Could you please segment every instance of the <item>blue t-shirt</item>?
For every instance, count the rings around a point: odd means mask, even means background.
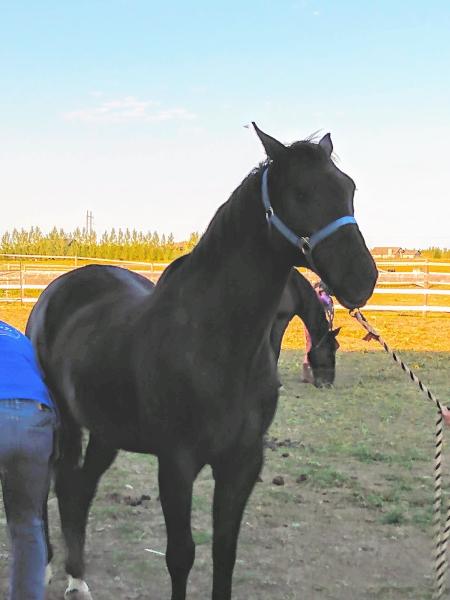
[[[0,399],[29,399],[54,407],[36,359],[33,347],[29,339],[19,331],[10,325],[0,320]]]

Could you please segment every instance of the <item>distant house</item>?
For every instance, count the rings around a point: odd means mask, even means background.
[[[402,247],[374,247],[371,251],[371,253],[374,258],[385,259],[402,258]]]
[[[372,256],[377,259],[412,259],[420,257],[421,252],[417,250],[406,249],[399,247],[387,246],[389,247],[374,247],[371,251]]]
[[[402,258],[407,259],[413,259],[420,258],[421,254],[421,250],[409,249],[403,249],[402,252]]]

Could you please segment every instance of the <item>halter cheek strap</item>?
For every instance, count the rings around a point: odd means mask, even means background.
[[[303,252],[310,267],[317,271],[311,255],[314,248],[322,241],[331,235],[340,228],[348,224],[358,224],[353,216],[345,216],[337,219],[324,227],[310,236],[299,236],[292,231],[275,213],[271,205],[268,188],[268,169],[265,168],[262,175],[262,199],[268,224],[272,225],[291,243]]]

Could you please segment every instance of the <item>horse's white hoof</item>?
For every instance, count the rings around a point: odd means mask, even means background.
[[[50,563],[49,562],[46,566],[45,573],[45,586],[51,585],[50,584],[51,582],[53,577],[53,573],[52,568]]]
[[[93,600],[93,599],[88,586],[84,580],[74,578],[69,575],[68,578],[68,586],[63,597],[67,600]]]

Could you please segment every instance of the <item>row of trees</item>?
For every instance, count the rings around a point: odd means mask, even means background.
[[[450,259],[450,248],[431,247],[421,252],[421,256],[425,258],[442,259]]]
[[[198,241],[199,233],[192,233],[186,242],[175,242],[173,235],[160,235],[156,232],[145,233],[134,230],[113,229],[98,236],[95,232],[89,233],[78,228],[69,233],[61,229],[54,228],[48,233],[44,233],[37,227],[33,227],[29,230],[22,229],[4,233],[0,241],[0,253],[75,256],[99,257],[113,259],[144,261],[169,261],[192,250]]]
[[[29,230],[22,229],[4,233],[0,241],[0,253],[55,255],[70,256],[83,256],[125,260],[148,261],[169,261],[192,250],[200,238],[198,233],[192,233],[187,241],[181,242],[175,242],[173,235],[160,235],[156,232],[143,233],[136,230],[122,229],[106,231],[99,237],[95,232],[90,233],[83,229],[78,228],[71,232],[66,232],[62,229],[53,228],[49,233],[44,233],[37,227],[33,227]],[[421,251],[421,258],[450,259],[450,248],[431,247]]]

